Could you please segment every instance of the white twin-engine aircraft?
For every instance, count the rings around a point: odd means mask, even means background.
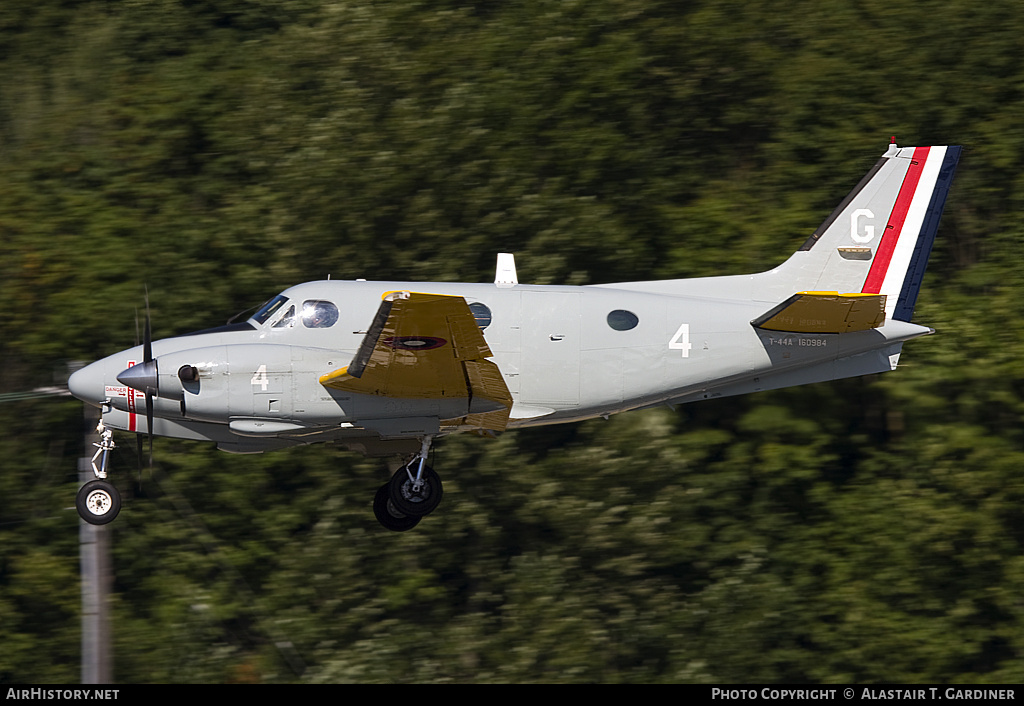
[[[784,264],[762,274],[580,286],[540,286],[519,284],[512,254],[500,254],[494,284],[320,281],[297,285],[272,298],[245,322],[152,342],[147,330],[144,345],[118,352],[75,373],[68,384],[75,397],[101,408],[101,442],[92,466],[97,477],[80,488],[77,507],[86,522],[105,525],[120,511],[119,492],[105,477],[113,430],[214,442],[226,452],[249,453],[327,441],[368,455],[402,457],[402,466],[376,494],[373,511],[386,529],[408,531],[437,507],[443,493],[440,478],[425,462],[433,439],[461,431],[489,432],[582,420],[656,405],[681,403],[893,370],[905,341],[934,332],[910,321],[961,148],[944,146],[900,148],[894,144],[808,240]]]

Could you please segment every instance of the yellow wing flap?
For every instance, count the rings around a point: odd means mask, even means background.
[[[458,419],[459,423],[495,430],[504,430],[513,401],[499,370],[493,362],[485,360],[492,354],[464,298],[455,296],[407,292],[393,292],[385,295],[371,325],[350,365],[319,377],[321,385],[344,391],[387,397],[415,399],[469,398],[468,416]]]
[[[496,364],[486,360],[465,361],[464,366],[472,395],[472,402],[467,416],[461,419],[443,420],[446,424],[471,426],[471,427],[495,430],[504,430],[507,425],[512,405],[512,398]]]
[[[877,328],[884,323],[886,296],[881,294],[825,292],[799,292],[751,322],[753,326],[767,330],[800,333],[843,333]]]

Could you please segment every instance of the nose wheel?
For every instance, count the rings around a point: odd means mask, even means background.
[[[92,525],[104,525],[114,520],[120,511],[121,501],[119,493],[114,485],[105,480],[93,480],[82,486],[76,497],[76,508],[81,518]]]

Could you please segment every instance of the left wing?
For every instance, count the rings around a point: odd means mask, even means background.
[[[468,398],[467,416],[441,422],[500,431],[507,425],[512,398],[497,366],[488,359],[492,354],[464,298],[455,296],[407,292],[391,292],[384,296],[377,313],[354,358],[348,366],[319,377],[321,385],[345,391],[387,397],[417,399]]]

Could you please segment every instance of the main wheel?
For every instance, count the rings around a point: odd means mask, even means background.
[[[377,492],[374,499],[373,507],[375,516],[382,526],[392,531],[400,532],[410,530],[420,522],[421,517],[404,515],[395,508],[389,497],[389,484],[384,484]]]
[[[414,460],[407,466],[400,468],[395,474],[388,485],[390,489],[390,499],[399,512],[408,515],[420,517],[425,516],[433,511],[441,501],[443,490],[439,475],[429,466],[424,466],[422,477],[418,487],[414,483],[409,474],[416,475],[415,471],[418,466],[418,460]]]
[[[76,497],[76,508],[81,518],[92,525],[104,525],[114,520],[120,511],[121,501],[119,493],[114,485],[104,480],[93,480],[82,486]]]

